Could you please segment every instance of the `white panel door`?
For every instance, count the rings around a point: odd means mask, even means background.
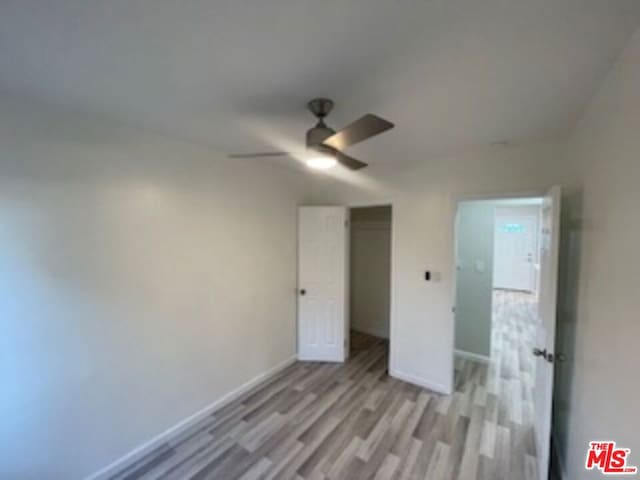
[[[298,356],[301,360],[341,362],[345,360],[345,335],[347,319],[347,225],[348,216],[346,207],[299,207],[299,261],[298,284]]]
[[[541,225],[542,229],[540,255],[540,288],[538,310],[539,321],[536,334],[536,347],[533,354],[538,358],[536,362],[536,375],[534,395],[534,416],[540,480],[547,479],[549,463],[554,369],[553,367],[555,338],[559,250],[560,211],[561,189],[556,186],[549,191],[545,198],[542,206]]]
[[[495,220],[494,283],[495,288],[529,291],[534,291],[536,286],[536,272],[535,268],[538,231],[538,217],[530,215],[521,215],[512,213],[502,214],[497,208]]]

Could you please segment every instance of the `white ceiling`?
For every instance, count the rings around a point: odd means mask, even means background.
[[[338,103],[328,123],[337,128],[370,111],[396,122],[397,128],[351,150],[354,155],[372,163],[413,159],[506,140],[514,143],[566,135],[640,20],[640,0],[253,0],[1,0],[0,5],[0,88],[82,111],[95,112],[128,124],[211,146],[223,152],[245,152],[296,147],[314,121],[304,105],[313,96],[328,96]]]

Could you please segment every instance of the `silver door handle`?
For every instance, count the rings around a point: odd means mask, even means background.
[[[545,360],[550,363],[553,363],[554,359],[554,355],[546,350],[546,349],[533,348],[533,355],[537,357],[541,357]]]

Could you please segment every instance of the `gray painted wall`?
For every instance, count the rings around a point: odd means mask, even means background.
[[[493,277],[494,204],[490,202],[461,202],[458,207],[456,238],[456,263],[457,267],[456,286],[456,313],[455,346],[457,350],[484,356],[490,356]]]

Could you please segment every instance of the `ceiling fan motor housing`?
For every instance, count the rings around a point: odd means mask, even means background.
[[[321,119],[327,116],[331,111],[333,109],[334,103],[332,100],[325,98],[316,98],[310,101],[309,101],[307,105],[310,111],[317,117]]]
[[[319,120],[315,127],[308,130],[306,134],[306,144],[308,148],[312,148],[322,152],[321,143],[336,132],[332,128],[327,127],[323,120],[331,111],[333,108],[334,104],[332,100],[325,98],[315,98],[307,103],[308,108]]]
[[[328,127],[321,121],[314,127],[308,130],[306,134],[306,144],[308,148],[315,148],[320,147],[323,141],[334,134],[335,132],[334,130]]]

